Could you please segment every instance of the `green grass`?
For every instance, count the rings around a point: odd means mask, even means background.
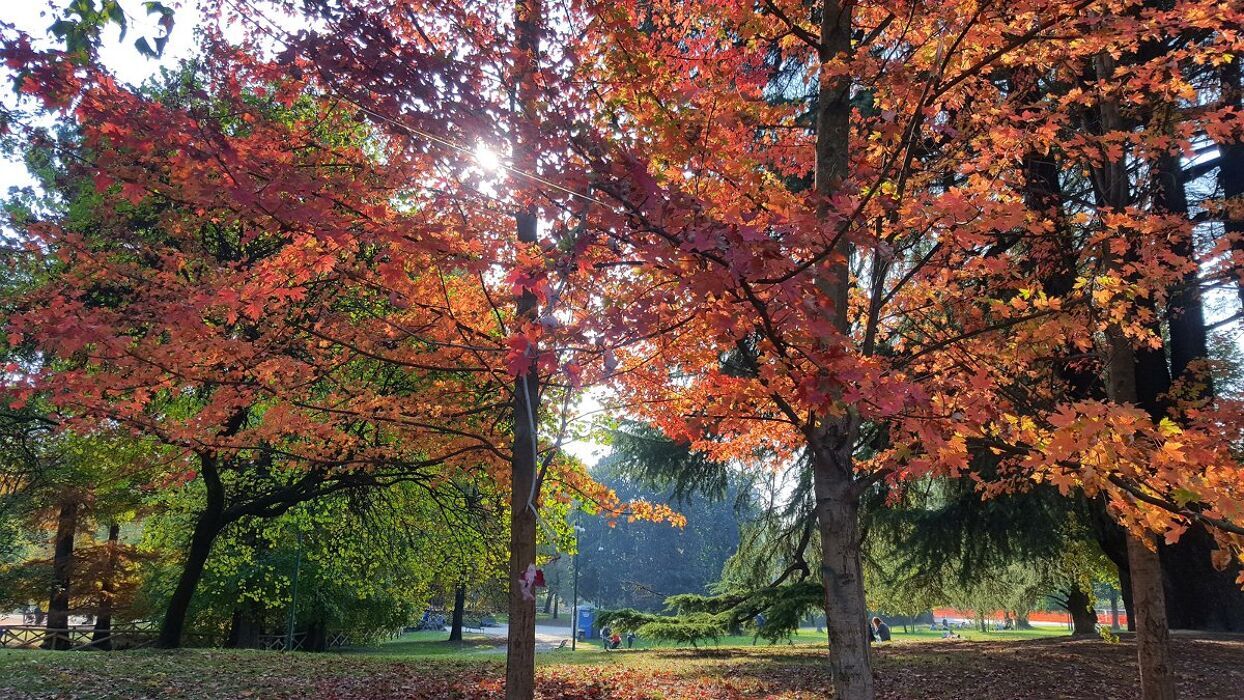
[[[504,649],[505,640],[478,634],[464,633],[464,639],[460,642],[447,642],[448,633],[444,631],[419,631],[402,635],[398,638],[367,647],[351,648],[342,651],[346,654],[395,658],[441,658],[464,657],[483,652],[495,652]]]
[[[753,639],[751,635],[725,636],[716,641],[710,640],[698,646],[705,649],[782,646],[811,646],[828,644],[825,631],[817,632],[814,627],[800,628],[789,641],[779,641],[775,645],[763,639]],[[1045,627],[1028,630],[1016,630],[983,632],[973,629],[955,630],[961,639],[971,641],[1005,641],[1067,636],[1071,633],[1064,627]],[[891,627],[893,643],[942,641],[943,631],[931,631],[926,625],[905,633],[901,627]],[[598,652],[604,651],[602,641],[596,638],[579,643],[579,649]],[[641,638],[636,640],[635,649],[671,649],[673,645],[651,643]],[[624,637],[622,649],[626,646]]]

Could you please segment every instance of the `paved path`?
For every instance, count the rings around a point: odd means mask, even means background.
[[[536,625],[535,634],[537,651],[544,651],[558,648],[564,639],[568,644],[571,637],[571,630],[569,626]],[[508,627],[505,623],[483,628],[483,632],[486,636],[504,639],[508,637]]]

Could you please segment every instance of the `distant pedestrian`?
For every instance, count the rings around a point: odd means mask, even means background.
[[[633,648],[636,638],[636,633],[632,630],[627,633],[626,640],[627,648],[629,649]]]

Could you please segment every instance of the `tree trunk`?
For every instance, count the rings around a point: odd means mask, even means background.
[[[120,527],[118,523],[112,523],[109,527],[109,533],[107,543],[107,559],[100,584],[100,599],[92,636],[92,642],[96,648],[103,650],[111,650],[113,645],[110,638],[116,588],[115,583],[116,570],[119,562],[119,533]]]
[[[536,510],[538,506],[540,485],[537,481],[537,450],[540,391],[536,349],[530,347],[526,364],[514,386],[510,532],[508,648],[506,674],[506,700],[530,700],[534,697],[535,673],[535,590],[533,584],[536,554]],[[538,138],[532,127],[539,90],[535,83],[543,8],[540,0],[518,0],[514,7],[515,40],[513,84],[517,86],[517,104],[522,113],[514,124],[515,142],[513,150],[516,166],[523,172],[536,173]],[[517,298],[515,328],[536,324],[539,318],[537,298],[531,289],[525,287]],[[529,206],[516,215],[516,234],[520,247],[537,243],[537,221],[535,207]]]
[[[553,620],[559,619],[559,615],[560,603],[561,602],[559,594],[554,594],[552,617]]]
[[[1095,611],[1092,606],[1092,597],[1089,591],[1078,585],[1073,585],[1067,592],[1066,602],[1068,611],[1072,618],[1072,631],[1074,636],[1097,635],[1096,627],[1097,619]]]
[[[1169,652],[1169,634],[1167,628],[1160,566],[1156,550],[1152,551],[1130,531],[1127,536],[1127,550],[1136,620],[1138,659],[1141,677],[1142,699],[1147,700],[1164,700],[1175,697],[1174,681]],[[1106,343],[1107,395],[1116,404],[1137,404],[1136,359],[1130,340],[1116,322],[1106,329]],[[1130,202],[1130,184],[1125,163],[1121,159],[1104,164],[1096,177],[1100,184],[1099,197],[1104,205],[1121,213]],[[1120,132],[1125,129],[1117,102],[1107,98],[1100,103],[1101,125],[1104,133]],[[1095,67],[1099,80],[1113,80],[1114,68],[1113,60],[1103,53],[1096,58]],[[1107,269],[1117,270],[1120,262],[1113,256],[1109,244],[1102,244],[1102,256]]]
[[[46,625],[48,637],[44,644],[46,648],[60,650],[68,649],[72,646],[68,631],[72,588],[74,542],[80,506],[78,498],[74,496],[67,496],[61,503],[57,521],[57,528],[53,561],[53,579],[50,595]]]
[[[824,417],[807,439],[812,458],[814,491],[822,551],[822,575],[830,650],[829,657],[835,700],[872,700],[875,693],[871,666],[867,614],[860,555],[859,498],[854,472],[853,451],[859,424],[858,414],[852,409],[839,417]],[[849,174],[850,100],[851,76],[822,70],[818,77],[814,184],[818,219],[827,219],[830,199],[846,185]],[[832,326],[843,336],[842,340],[827,338],[827,344],[848,341],[851,326],[848,311],[851,247],[848,235],[839,236],[835,255],[817,270],[816,284],[829,300]],[[851,39],[854,3],[841,0],[826,0],[821,6],[819,59],[822,65],[853,54]]]
[[[1112,587],[1110,595],[1111,615],[1111,630],[1116,632],[1120,630],[1119,605],[1119,592]]]
[[[554,596],[554,592],[550,591],[546,594],[543,612],[546,616],[547,615],[551,614]]]
[[[252,601],[241,602],[240,607],[234,609],[231,619],[230,633],[226,644],[231,648],[246,649],[259,648],[263,624],[259,614],[258,605]]]
[[[464,615],[465,599],[465,590],[463,586],[459,585],[455,590],[454,603],[450,634],[448,641],[456,641],[461,642],[463,638]]]
[[[186,619],[195,590],[201,578],[215,539],[223,527],[224,491],[213,455],[200,455],[201,473],[205,483],[206,499],[204,510],[200,513],[193,532],[184,567],[170,600],[157,641],[158,648],[180,648]]]
[[[853,489],[851,450],[852,441],[848,438],[840,441],[836,448],[823,448],[816,451],[813,466],[814,486],[822,552],[822,575],[830,650],[830,665],[836,700],[865,700],[875,697],[866,630],[867,615],[860,555],[859,500]]]
[[[321,653],[327,651],[327,624],[324,619],[315,618],[309,625],[302,649],[304,651]]]
[[[1241,569],[1237,564],[1222,570],[1215,569],[1211,560],[1212,553],[1217,546],[1213,538],[1201,525],[1193,524],[1175,544],[1159,546],[1159,553],[1166,593],[1165,597],[1169,628],[1211,631],[1244,632],[1244,592],[1235,581]]]
[[[1033,628],[1030,622],[1026,611],[1015,611],[1015,628],[1018,630],[1029,630]]]
[[[1172,700],[1176,697],[1173,668],[1169,651],[1169,635],[1166,617],[1160,566],[1157,553],[1139,538],[1130,537],[1128,542],[1130,569],[1133,581],[1133,594],[1137,617],[1136,623],[1138,655],[1141,672],[1141,699],[1146,700]]]
[[[1244,140],[1233,140],[1219,146],[1220,153],[1219,184],[1225,200],[1239,202],[1244,195]],[[1244,86],[1241,82],[1241,58],[1237,56],[1221,66],[1222,101],[1224,105],[1239,108],[1244,107]],[[1237,209],[1236,215],[1227,217],[1224,228],[1230,240],[1237,274],[1244,270],[1244,211]],[[1244,306],[1244,275],[1240,275],[1237,287],[1240,302]]]

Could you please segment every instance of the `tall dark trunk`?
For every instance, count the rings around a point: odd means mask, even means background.
[[[201,578],[215,539],[223,527],[224,492],[214,455],[202,454],[200,458],[201,467],[200,471],[205,485],[206,496],[204,509],[200,513],[193,532],[183,569],[168,605],[157,640],[157,646],[166,649],[180,647],[186,619],[195,590]]]
[[[1222,631],[1244,631],[1244,593],[1235,582],[1238,566],[1221,572],[1213,567],[1211,558],[1217,544],[1202,526],[1194,525],[1176,544],[1158,546],[1164,579],[1168,622],[1171,628]],[[1169,293],[1170,375],[1183,383],[1183,399],[1212,398],[1214,391],[1212,380],[1198,361],[1209,357],[1202,296],[1196,269],[1189,269]],[[1183,172],[1178,153],[1167,153],[1157,159],[1154,168],[1156,183],[1154,205],[1160,211],[1187,219],[1189,212]],[[1193,228],[1190,223],[1177,234],[1173,248],[1180,259],[1195,260]],[[1229,145],[1221,148],[1223,173],[1230,179]],[[1224,93],[1224,99],[1232,99],[1229,90]],[[1238,73],[1238,61],[1233,61],[1234,68]]]
[[[1074,636],[1087,635],[1095,635],[1097,619],[1095,611],[1092,606],[1092,597],[1090,592],[1080,585],[1074,583],[1066,593],[1066,607],[1072,618],[1072,631]]]
[[[46,648],[60,650],[67,649],[72,646],[68,630],[72,589],[74,544],[80,506],[79,499],[71,495],[63,499],[58,515],[53,562],[53,578],[51,587],[46,626],[48,637],[44,644]]]
[[[537,430],[541,392],[535,349],[531,348],[526,365],[514,385],[510,531],[508,648],[506,674],[506,700],[530,700],[534,697],[535,675],[535,632],[536,604],[534,582],[536,551],[536,515],[540,486],[537,480]],[[538,140],[533,123],[539,94],[535,81],[540,44],[540,29],[543,18],[542,0],[518,0],[514,7],[514,83],[517,91],[518,120],[515,125],[514,161],[521,171],[536,173]],[[526,205],[516,216],[516,234],[520,247],[537,243],[537,221],[534,207]],[[537,298],[531,289],[524,288],[516,300],[516,327],[536,324],[539,319]]]
[[[1241,567],[1233,565],[1223,570],[1215,569],[1210,557],[1217,545],[1213,538],[1201,525],[1193,525],[1175,544],[1160,547],[1160,561],[1166,584],[1166,601],[1169,626],[1173,629],[1244,632],[1244,593],[1236,582]]]
[[[1185,271],[1179,283],[1169,291],[1168,320],[1170,340],[1170,376],[1190,382],[1195,377],[1187,376],[1198,360],[1204,360],[1208,355],[1203,302],[1197,269],[1193,267]],[[1158,181],[1154,203],[1157,210],[1187,220],[1189,209],[1179,154],[1167,153],[1158,158],[1153,172]],[[1176,234],[1172,250],[1179,258],[1195,263],[1197,259],[1192,225],[1189,220]],[[1198,372],[1198,395],[1207,396],[1212,395],[1212,384],[1203,372]]]
[[[551,614],[553,602],[555,595],[551,590],[546,594],[544,606],[543,613],[547,615]]]
[[[554,594],[552,617],[553,620],[559,619],[559,612],[561,599],[559,594]]]
[[[454,604],[450,633],[448,641],[462,641],[463,636],[465,598],[465,588],[460,585],[455,589]]]
[[[1148,542],[1129,532],[1127,536],[1128,560],[1136,615],[1137,647],[1143,700],[1168,700],[1175,697],[1175,685],[1170,653],[1161,571],[1156,548],[1151,550]],[[1116,404],[1139,404],[1136,371],[1136,356],[1129,338],[1117,323],[1112,323],[1106,330],[1105,355],[1107,374],[1107,396]],[[1103,164],[1096,174],[1101,202],[1115,211],[1124,211],[1130,200],[1130,183],[1123,158]],[[1101,125],[1104,133],[1117,133],[1125,129],[1117,101],[1109,98],[1100,102]],[[1105,81],[1114,78],[1114,64],[1110,56],[1102,54],[1094,60],[1098,79]],[[1113,254],[1108,243],[1102,246],[1102,256],[1106,269],[1118,272],[1121,262]]]
[[[1119,592],[1112,587],[1110,593],[1111,627],[1111,631],[1120,631],[1119,601]]]
[[[252,601],[242,601],[232,613],[230,631],[227,643],[229,647],[241,649],[252,649],[260,647],[260,636],[263,631],[262,613],[259,605]]]
[[[328,638],[327,635],[327,624],[325,620],[317,617],[310,622],[302,647],[302,651],[313,652],[323,652],[327,651]]]
[[[115,578],[119,561],[119,535],[120,527],[117,522],[109,525],[106,560],[100,583],[100,596],[97,615],[93,629],[92,642],[97,649],[112,650],[111,629],[116,589]]]
[[[1237,139],[1220,145],[1219,185],[1226,200],[1244,204],[1244,156],[1244,140]],[[1225,223],[1225,232],[1231,242],[1236,271],[1240,276],[1237,288],[1240,303],[1244,305],[1244,274],[1244,210],[1236,209],[1237,214],[1228,217]],[[1227,61],[1221,68],[1222,103],[1226,106],[1244,108],[1244,86],[1241,81],[1241,60],[1237,55],[1233,60]]]

